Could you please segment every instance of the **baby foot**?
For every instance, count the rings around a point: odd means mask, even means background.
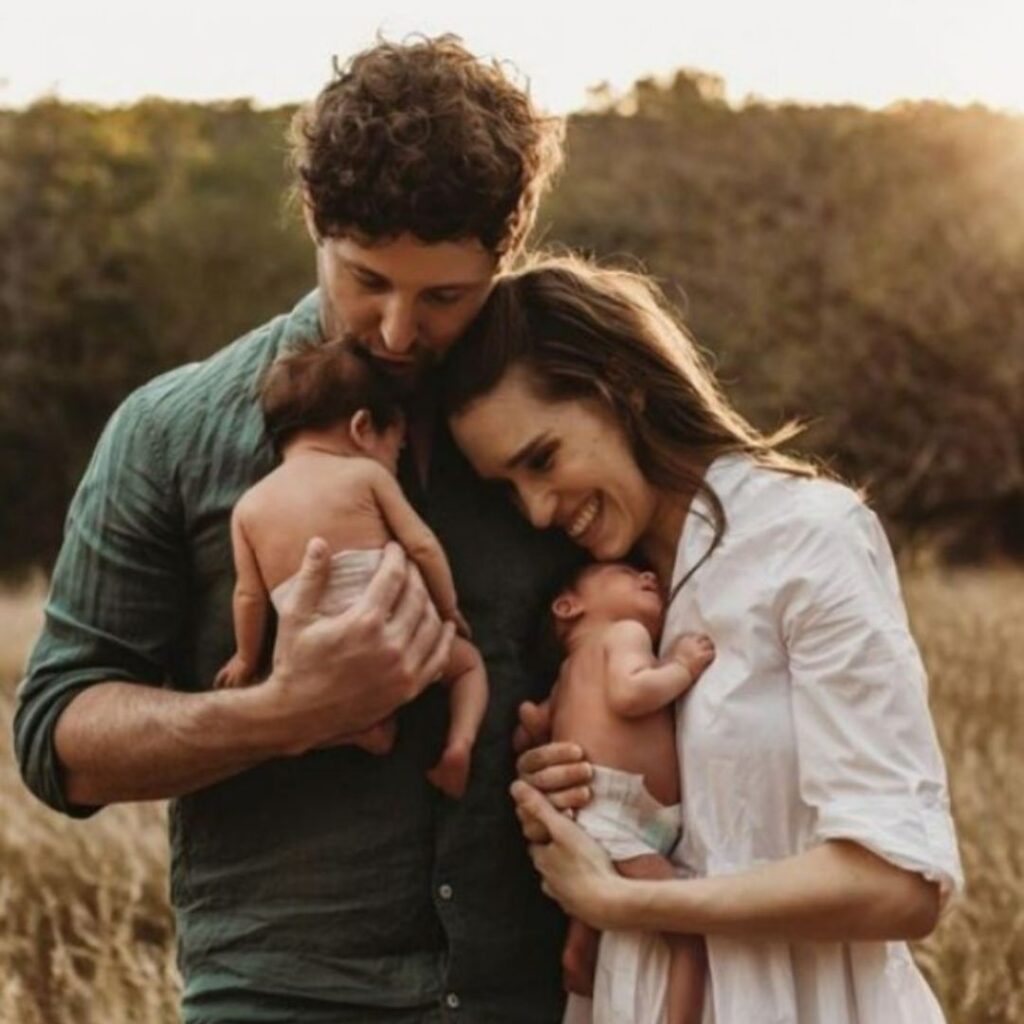
[[[455,800],[464,796],[468,781],[471,757],[471,744],[467,741],[456,741],[448,743],[439,761],[427,774],[429,781]]]
[[[386,755],[392,751],[396,737],[396,724],[393,718],[389,718],[368,729],[348,737],[348,742],[374,755]]]
[[[698,678],[705,669],[715,658],[715,647],[710,637],[704,634],[687,633],[678,638],[672,646],[671,651],[671,657],[685,666],[689,671],[694,681]]]

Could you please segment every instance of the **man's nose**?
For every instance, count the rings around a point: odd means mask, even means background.
[[[411,300],[395,294],[387,300],[382,313],[380,329],[384,348],[392,354],[401,355],[408,353],[415,343],[417,330],[414,304]]]

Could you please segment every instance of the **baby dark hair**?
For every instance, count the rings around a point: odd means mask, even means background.
[[[261,382],[260,397],[267,430],[278,450],[296,433],[305,429],[321,429],[350,418],[361,409],[367,409],[376,430],[381,431],[395,424],[403,415],[394,384],[366,353],[342,341],[306,344],[274,362],[269,368]]]
[[[586,558],[578,564],[555,586],[548,593],[539,615],[533,637],[532,654],[535,668],[541,678],[552,680],[558,675],[560,665],[565,655],[564,636],[552,608],[554,601],[563,593],[574,589],[587,569],[596,563]]]

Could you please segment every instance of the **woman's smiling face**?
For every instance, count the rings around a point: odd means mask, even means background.
[[[513,366],[494,388],[451,419],[454,437],[481,477],[508,481],[518,506],[537,529],[559,528],[599,560],[621,559],[637,542],[649,527],[657,504],[655,489],[643,476],[624,432],[610,411],[597,400],[549,401],[539,396],[531,384],[527,370]]]

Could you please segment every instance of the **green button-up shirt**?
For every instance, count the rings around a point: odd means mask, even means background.
[[[406,492],[439,536],[451,562],[461,602],[487,665],[491,699],[474,753],[470,787],[461,802],[445,799],[424,777],[443,745],[447,696],[436,686],[400,712],[397,749],[384,758],[348,746],[272,761],[171,803],[171,894],[177,915],[186,1022],[327,1021],[394,1022],[462,1020],[476,1024],[540,1024],[561,1017],[559,954],[565,922],[539,889],[506,791],[513,776],[512,734],[520,701],[543,696],[544,682],[529,664],[529,643],[544,596],[579,558],[564,538],[532,531],[495,488],[476,479],[444,430],[435,442],[426,484],[404,472]],[[55,723],[70,699],[94,682],[118,679],[191,691],[206,689],[234,647],[231,613],[233,571],[228,518],[238,497],[276,464],[255,395],[255,382],[283,347],[300,338],[317,337],[317,294],[203,362],[181,367],[149,383],[127,399],[108,424],[71,507],[42,635],[19,693],[14,739],[25,782],[48,805],[75,816],[94,812],[66,801],[53,741]]]

